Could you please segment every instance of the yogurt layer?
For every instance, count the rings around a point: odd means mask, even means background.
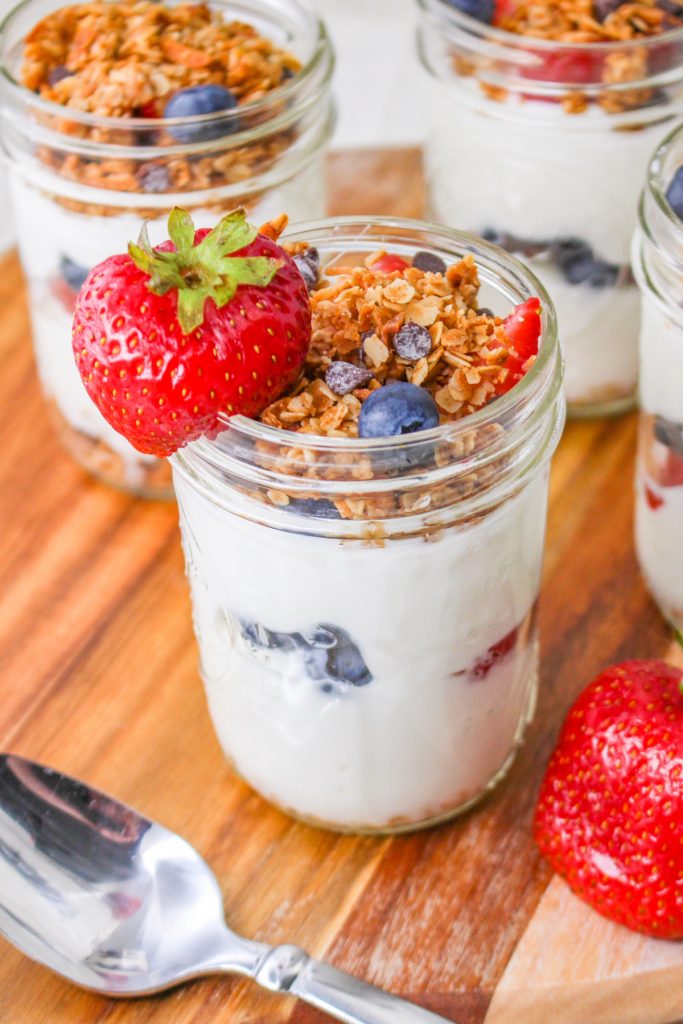
[[[435,220],[480,234],[490,230],[539,243],[574,237],[589,244],[597,258],[624,269],[614,285],[599,288],[584,284],[570,284],[547,258],[519,254],[547,286],[558,313],[559,327],[566,360],[566,396],[573,407],[632,396],[637,381],[637,290],[628,277],[630,245],[636,219],[637,201],[651,153],[666,130],[664,121],[630,131],[610,130],[610,115],[594,106],[577,115],[567,115],[559,104],[486,100],[475,83],[464,85],[461,78],[456,91],[433,81],[432,119],[427,155],[430,198]]]
[[[517,495],[477,524],[448,529],[437,539],[392,539],[379,546],[305,534],[306,520],[292,515],[292,533],[225,513],[173,467],[202,670],[212,717],[222,746],[239,773],[266,797],[296,815],[329,825],[371,830],[422,823],[453,813],[491,786],[510,760],[531,713],[536,686],[537,654],[533,611],[538,596],[546,506],[547,474],[542,474]],[[347,680],[323,670],[325,652],[315,647],[326,636],[347,637]]]
[[[669,471],[663,478],[657,468],[665,463],[683,466],[683,452],[668,449],[660,442],[651,438],[649,429],[643,428],[641,434],[638,462],[636,510],[636,544],[639,561],[649,588],[667,619],[679,630],[683,630],[683,474]],[[644,418],[658,417],[662,423],[670,424],[667,431],[683,439],[683,327],[672,320],[654,300],[645,295],[642,306],[640,395]],[[676,482],[671,486],[662,486],[662,481],[666,484]]]
[[[34,347],[39,374],[44,392],[70,427],[91,439],[102,443],[119,456],[125,469],[125,483],[135,488],[142,483],[145,467],[158,461],[138,452],[106,422],[86,393],[74,362],[71,343],[72,315],[69,292],[60,291],[61,277],[60,264],[64,257],[87,270],[116,252],[124,252],[129,242],[137,238],[143,221],[130,211],[110,216],[94,216],[73,211],[12,173],[10,183],[21,259],[29,287]],[[306,173],[263,195],[250,211],[250,215],[257,224],[287,210],[294,219],[321,216],[324,205],[323,164],[318,160]],[[167,238],[166,218],[162,216],[147,223],[152,244],[158,244]],[[216,210],[195,210],[191,212],[198,228],[214,226]]]

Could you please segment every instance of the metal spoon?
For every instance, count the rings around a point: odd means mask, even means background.
[[[13,754],[0,755],[0,932],[26,954],[80,986],[108,996],[129,997],[155,993],[192,978],[223,972],[249,976],[270,991],[292,994],[348,1024],[443,1024],[444,1019],[312,958],[295,945],[270,946],[238,937],[225,924],[220,890],[212,871],[185,840],[87,784]]]

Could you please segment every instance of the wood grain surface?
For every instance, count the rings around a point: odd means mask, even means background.
[[[632,485],[636,417],[570,424],[554,461],[544,584],[541,598],[542,667],[539,709],[525,745],[509,777],[481,807],[448,826],[402,838],[341,837],[295,823],[257,797],[226,768],[210,725],[198,672],[174,506],[132,500],[90,480],[58,447],[40,392],[32,359],[22,277],[14,255],[0,262],[0,728],[1,746],[85,778],[183,834],[211,864],[221,881],[228,920],[237,931],[268,942],[292,941],[344,968],[464,1024],[559,1024],[664,1024],[683,1016],[683,946],[643,940],[603,921],[568,894],[534,850],[529,827],[537,784],[565,711],[577,691],[605,664],[626,657],[676,655],[672,638],[640,580],[632,544]],[[0,1021],[15,1024],[197,1024],[201,1022],[322,1024],[327,1017],[241,980],[212,978],[155,998],[128,1003],[104,1000],[73,988],[2,943],[0,962]],[[416,151],[341,154],[331,159],[332,212],[340,213],[420,214],[424,203],[420,162]]]

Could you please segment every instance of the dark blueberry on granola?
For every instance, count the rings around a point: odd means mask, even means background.
[[[625,0],[594,0],[593,6],[596,20],[602,23],[608,16],[616,11],[622,4]]]
[[[295,512],[302,515],[319,518],[330,519],[342,519],[341,515],[334,503],[328,499],[302,498],[297,499],[291,499],[286,507],[287,511]]]
[[[679,423],[668,419],[660,415],[656,415],[654,422],[654,433],[657,440],[677,455],[683,457],[683,423]]]
[[[338,360],[331,363],[325,372],[325,381],[331,391],[338,395],[343,396],[365,386],[373,379],[373,375],[367,368],[343,361]]]
[[[596,289],[615,285],[619,272],[619,267],[601,259],[595,257],[591,246],[582,239],[570,237],[559,239],[552,246],[551,253],[557,265],[567,282],[573,285],[584,284]]]
[[[54,87],[59,82],[68,77],[74,76],[75,72],[71,71],[62,65],[58,65],[50,70],[47,77],[48,86]]]
[[[312,246],[301,253],[294,255],[293,259],[307,286],[310,293],[318,284],[320,265],[319,251]]]
[[[139,181],[142,191],[148,193],[164,193],[170,189],[170,178],[168,170],[165,166],[158,164],[147,164],[140,169],[139,174]]]
[[[79,264],[66,255],[61,255],[59,263],[59,271],[62,278],[71,289],[75,292],[79,292],[89,272],[89,268],[83,266]]]
[[[419,251],[413,256],[412,265],[423,272],[438,274],[445,274],[447,269],[445,261],[436,254],[426,251]]]
[[[666,191],[666,197],[671,208],[682,221],[683,219],[683,165],[676,170],[676,171]]]
[[[220,85],[199,85],[179,90],[169,99],[164,109],[164,118],[191,118],[233,110],[237,105],[237,99],[231,91]],[[234,133],[239,129],[239,124],[236,120],[232,122],[204,123],[169,127],[169,133],[180,142],[191,143],[217,138]]]
[[[473,18],[482,22],[488,23],[492,23],[495,7],[494,0],[447,0],[450,6],[454,7]]]
[[[359,436],[363,438],[379,438],[413,433],[437,426],[439,422],[439,412],[433,398],[427,390],[405,381],[397,381],[393,386],[381,388],[373,392],[362,405],[358,423]]]
[[[482,307],[475,310],[477,316],[484,316],[490,318],[494,318],[495,315],[491,309],[487,307]]]
[[[432,348],[432,339],[428,330],[414,322],[408,320],[395,334],[393,340],[393,348],[401,358],[412,361],[416,361],[428,355]]]

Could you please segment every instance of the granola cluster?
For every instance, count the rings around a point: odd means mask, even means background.
[[[162,160],[148,160],[143,148],[178,144],[164,128],[162,116],[167,100],[179,90],[200,85],[217,85],[227,88],[241,106],[264,97],[301,70],[297,59],[261,36],[252,25],[236,21],[228,22],[206,4],[182,3],[168,7],[152,0],[97,1],[60,8],[42,19],[26,37],[20,78],[23,86],[66,109],[120,120],[120,127],[85,128],[67,117],[53,121],[52,127],[62,133],[89,137],[93,142],[126,146],[142,146],[140,159],[86,157],[64,149],[41,148],[39,157],[59,175],[98,188],[141,193],[159,193],[202,190],[246,180],[270,167],[291,141],[291,131],[284,130],[239,148],[229,139],[225,149],[214,147],[206,157],[173,156]],[[133,130],[135,118],[160,118],[158,125],[143,136]],[[64,201],[68,205],[90,214],[109,215],[111,208]],[[156,216],[159,210],[138,211],[141,216]]]
[[[641,0],[635,3],[623,3],[613,0],[519,0],[504,8],[496,22],[497,26],[508,31],[535,38],[561,41],[567,43],[619,42],[655,35],[683,24],[683,7],[676,14],[674,5],[658,6],[655,0]]]
[[[532,81],[566,83],[567,91],[560,99],[567,114],[583,113],[593,102],[612,115],[649,106],[665,99],[664,93],[640,84],[655,70],[661,71],[683,60],[681,50],[665,41],[646,50],[632,45],[645,38],[663,36],[670,30],[683,26],[683,7],[673,0],[639,0],[635,3],[616,0],[498,0],[494,24],[497,28],[532,39],[553,41],[574,46],[574,50],[546,49],[535,54],[539,64],[520,73]],[[481,74],[481,88],[491,100],[505,101],[508,92],[497,83],[487,81],[487,65],[485,60],[479,70],[468,58],[454,53],[454,63],[459,75]],[[602,43],[624,43],[624,48],[599,53],[593,45]],[[632,89],[599,89],[599,82],[608,87],[622,86],[632,82],[638,85]],[[523,98],[534,98],[531,90]],[[581,43],[593,48],[581,50]]]
[[[228,88],[241,104],[259,99],[301,68],[297,60],[260,36],[250,24],[224,21],[208,5],[184,3],[171,7],[149,0],[113,2],[99,1],[60,8],[40,21],[25,39],[21,84],[50,101],[83,112],[110,117],[160,117],[165,100],[180,89],[213,83]]]
[[[478,309],[479,277],[471,255],[441,272],[424,271],[413,265],[387,273],[373,268],[386,254],[375,251],[359,266],[331,266],[311,294],[312,318],[312,340],[303,375],[294,392],[269,405],[259,417],[265,424],[290,430],[333,437],[356,437],[362,404],[373,391],[393,381],[406,381],[427,388],[436,402],[442,424],[467,416],[489,402],[507,377],[506,361],[509,351],[502,320],[489,311]],[[427,354],[413,359],[400,356],[395,347],[397,333],[407,322],[426,329],[432,344]],[[340,396],[326,381],[332,364],[339,360],[366,370],[369,381]]]

